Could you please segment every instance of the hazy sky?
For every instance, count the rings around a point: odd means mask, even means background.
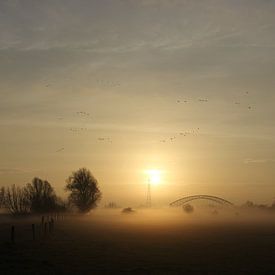
[[[161,184],[153,187],[152,196],[154,204],[166,203],[186,195],[203,193],[221,196],[234,202],[241,202],[250,199],[260,202],[271,203],[275,196],[275,107],[275,0],[209,0],[201,1],[157,0],[39,1],[1,0],[0,5],[0,153],[0,185],[25,184],[35,176],[48,179],[60,194],[64,191],[65,180],[72,171],[84,166],[90,169],[98,180],[103,191],[104,201],[144,204],[146,189],[145,169],[159,169],[163,171]]]

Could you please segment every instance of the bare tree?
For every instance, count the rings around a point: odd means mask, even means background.
[[[28,183],[26,187],[28,198],[30,202],[30,208],[31,212],[38,213],[45,213],[49,212],[54,211],[57,205],[57,198],[53,188],[52,187],[49,182],[36,177],[32,180],[32,183]]]
[[[88,169],[82,168],[72,173],[72,174],[67,180],[66,190],[71,192],[69,196],[70,202],[74,204],[78,208],[80,212],[84,213],[89,211],[97,206],[97,202],[101,199],[101,193],[98,187],[98,182]]]
[[[18,215],[22,214],[26,214],[30,212],[30,202],[28,198],[27,192],[25,187],[18,187],[14,185],[11,185],[13,186],[7,188],[5,193],[5,204],[6,206],[12,214]]]
[[[0,192],[0,207],[1,209],[4,205],[5,207],[5,188],[3,187],[1,187]]]

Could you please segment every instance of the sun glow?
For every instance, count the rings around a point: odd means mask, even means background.
[[[147,174],[149,183],[156,184],[156,185],[160,183],[161,179],[161,171],[159,170],[147,170],[146,173]]]

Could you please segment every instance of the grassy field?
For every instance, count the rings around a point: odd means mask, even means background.
[[[54,234],[32,241],[31,223],[40,224],[40,218],[29,218],[13,219],[9,217],[0,217],[0,237],[1,245],[0,260],[1,274],[154,274],[275,274],[275,221],[274,216],[257,214],[253,215],[243,214],[236,216],[232,213],[219,213],[219,215],[201,214],[196,213],[191,215],[186,214],[179,210],[158,209],[160,210],[140,210],[133,214],[121,214],[119,210],[98,210],[89,215],[83,217],[69,216],[62,220],[56,221]],[[10,243],[10,228],[13,223],[15,227],[15,243]]]

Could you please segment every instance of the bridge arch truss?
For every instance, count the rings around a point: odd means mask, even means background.
[[[227,206],[233,206],[233,203],[222,198],[216,196],[206,195],[195,195],[191,196],[187,196],[179,199],[170,203],[170,206],[175,207],[183,206],[183,205],[188,203],[189,202],[196,200],[206,200],[218,203],[219,204]]]

